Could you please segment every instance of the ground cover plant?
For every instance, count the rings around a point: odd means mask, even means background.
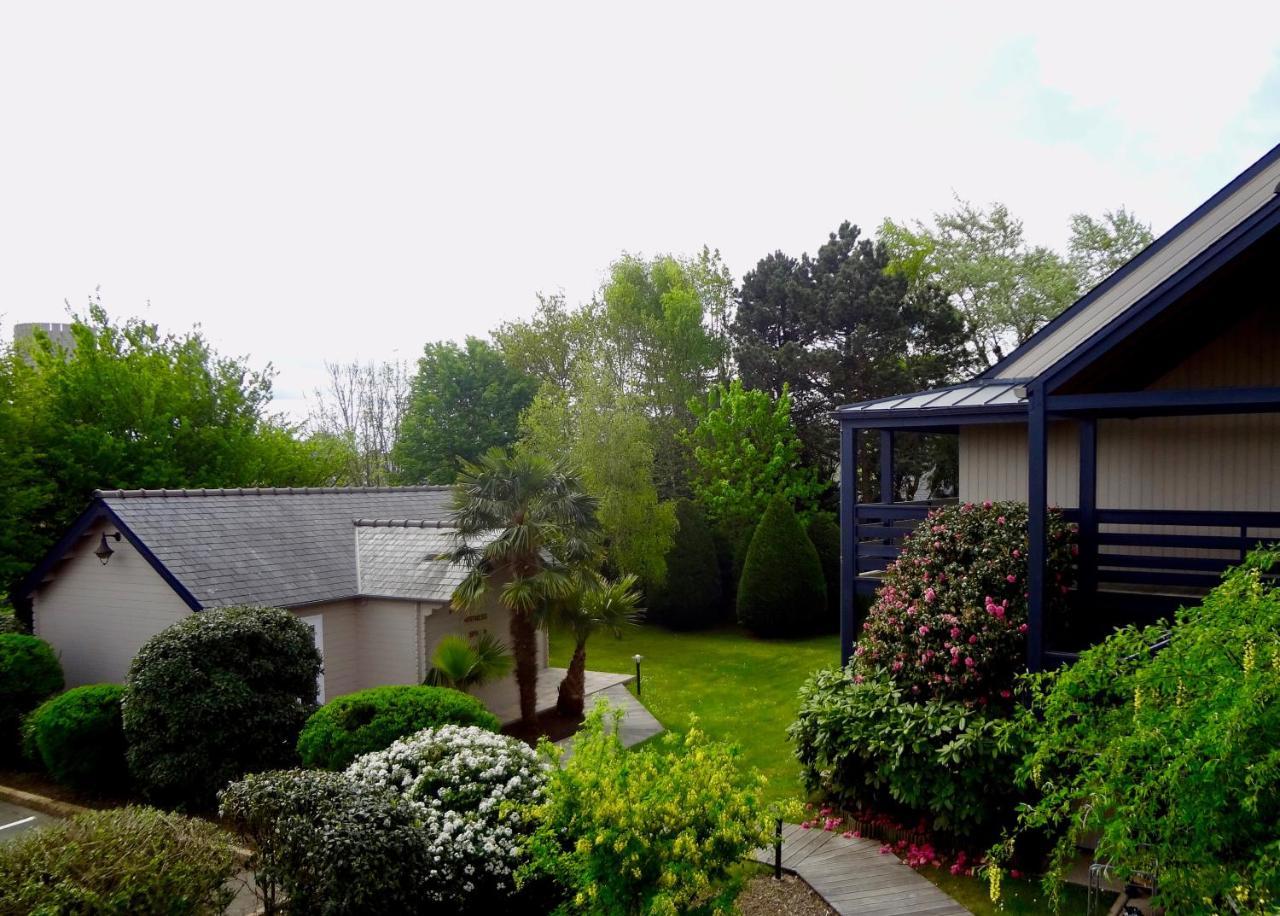
[[[57,914],[154,914],[158,916],[220,916],[235,894],[228,882],[239,870],[230,834],[205,821],[140,806],[84,813],[50,824],[0,845],[0,916],[53,916]]]
[[[535,830],[529,842],[528,874],[549,875],[567,888],[570,898],[563,911],[598,914],[667,914],[694,912],[730,912],[740,886],[731,879],[739,862],[754,849],[766,844],[773,831],[773,818],[763,802],[763,777],[741,765],[736,748],[710,739],[694,720],[682,734],[669,734],[632,752],[624,748],[614,729],[606,728],[607,706],[601,703],[592,710],[573,744],[572,756],[550,771],[545,802],[534,809]],[[543,752],[555,754],[546,744]]]
[[[316,710],[307,721],[298,738],[298,752],[303,766],[334,770],[344,769],[361,755],[385,749],[396,740],[426,729],[444,725],[474,725],[495,733],[501,725],[477,698],[445,687],[392,685],[372,688],[338,697]]]
[[[1029,733],[1033,747],[1018,772],[1040,795],[1019,820],[1017,833],[997,851],[1003,856],[1022,835],[1048,830],[1057,840],[1046,887],[1057,890],[1078,841],[1087,834],[1097,834],[1097,859],[1113,863],[1121,874],[1158,870],[1159,900],[1171,914],[1213,912],[1272,913],[1280,894],[1280,708],[1280,590],[1265,576],[1280,556],[1262,552],[1228,574],[1200,606],[1181,610],[1171,626],[1127,627],[1083,654],[1074,666],[1028,678],[1033,703],[1009,727]]]
[[[51,647],[36,637],[16,632],[0,633],[0,759],[16,760],[19,756],[21,718],[47,698],[63,688],[64,682],[61,667]]]
[[[106,791],[123,789],[129,780],[121,708],[123,686],[110,684],[99,684],[73,688],[46,701],[27,716],[23,725],[24,752],[31,761],[42,766],[58,782],[81,791]]]
[[[321,665],[310,628],[291,613],[278,609],[235,607],[194,613],[153,637],[139,651],[129,669],[122,706],[130,772],[147,797],[173,804],[204,806],[211,804],[218,790],[245,773],[288,766],[296,760],[295,744],[302,726],[315,707],[317,679]]]

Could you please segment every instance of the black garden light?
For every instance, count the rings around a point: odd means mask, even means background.
[[[111,533],[103,533],[101,537],[100,544],[94,553],[98,558],[103,566],[107,565],[111,557],[115,552],[108,543],[108,538],[112,538],[118,542],[123,538],[119,531]]]
[[[639,654],[634,654],[633,659],[635,664],[636,676],[636,693],[637,697],[641,697],[641,663],[643,659],[643,656]]]

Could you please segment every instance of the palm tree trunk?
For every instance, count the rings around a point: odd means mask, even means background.
[[[515,661],[515,672],[519,695],[522,724],[535,727],[537,719],[537,630],[531,615],[526,611],[512,610],[510,616],[510,632],[512,639],[512,650]]]
[[[578,640],[567,673],[559,686],[557,704],[557,712],[567,716],[580,716],[584,713],[585,673],[585,650],[586,640]]]

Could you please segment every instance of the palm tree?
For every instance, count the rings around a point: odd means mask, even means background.
[[[475,462],[464,462],[453,492],[453,511],[449,519],[454,529],[455,547],[446,557],[469,568],[466,576],[453,592],[452,605],[462,611],[475,606],[490,589],[497,589],[500,603],[510,611],[510,626],[522,722],[531,727],[536,725],[537,615],[552,602],[570,595],[580,570],[592,559],[598,527],[596,516],[597,500],[586,493],[581,480],[559,463],[528,453],[511,454],[494,447]]]
[[[637,580],[635,575],[628,574],[612,581],[601,576],[585,578],[584,586],[566,600],[556,603],[552,609],[553,619],[562,627],[570,631],[575,638],[575,648],[568,670],[558,689],[557,709],[562,715],[575,716],[582,715],[584,707],[586,657],[586,644],[590,636],[598,630],[608,630],[620,638],[622,626],[635,622],[640,596],[635,588]]]
[[[447,687],[466,692],[472,688],[505,677],[511,670],[515,661],[504,645],[490,632],[482,631],[473,643],[461,635],[450,635],[441,639],[433,654],[432,663],[433,667],[428,670],[424,683],[428,685]]]

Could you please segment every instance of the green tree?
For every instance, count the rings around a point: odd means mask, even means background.
[[[635,575],[625,575],[615,580],[597,576],[585,576],[576,590],[565,600],[553,603],[550,609],[550,621],[569,632],[574,640],[574,649],[568,669],[558,689],[557,709],[562,715],[579,716],[584,712],[586,658],[586,646],[590,636],[599,631],[608,631],[620,639],[623,627],[635,621],[640,599]]]
[[[490,343],[468,336],[463,347],[447,341],[427,344],[410,384],[409,402],[393,453],[403,483],[453,483],[463,462],[476,460],[490,448],[510,446],[516,439],[519,414],[531,401],[537,388],[535,380],[510,366]]]
[[[342,479],[341,459],[326,441],[304,439],[297,429],[270,413],[272,370],[254,371],[244,360],[219,356],[197,330],[183,335],[162,334],[156,325],[135,319],[114,323],[98,301],[72,324],[74,346],[66,351],[43,334],[0,355],[0,466],[1,567],[10,586],[84,508],[95,488],[159,488],[330,485]]]
[[[1142,223],[1134,214],[1121,207],[1114,211],[1106,211],[1097,219],[1081,212],[1071,216],[1071,237],[1068,245],[1070,265],[1075,275],[1077,287],[1081,293],[1087,292],[1124,264],[1152,242],[1153,235],[1149,224]]]
[[[609,561],[616,570],[637,575],[650,588],[665,581],[665,560],[676,526],[673,502],[660,498],[655,477],[655,448],[650,420],[637,396],[621,393],[607,377],[578,377],[572,394],[546,385],[521,418],[522,449],[551,459],[563,457],[581,476],[585,489],[598,501],[598,517]],[[581,367],[583,375],[592,367]]]
[[[666,557],[667,579],[663,585],[650,588],[647,597],[647,620],[675,629],[695,629],[712,625],[721,619],[724,598],[719,561],[712,531],[705,514],[698,504],[689,500],[679,500],[676,506],[677,530],[671,547]]]
[[[788,499],[778,494],[771,500],[753,535],[744,561],[737,599],[738,623],[760,636],[784,636],[811,631],[825,617],[827,604],[823,570],[819,556]]]
[[[764,391],[744,389],[742,382],[734,379],[727,387],[715,386],[705,399],[690,404],[697,423],[687,438],[693,454],[692,490],[712,520],[735,540],[761,517],[775,496],[780,494],[808,511],[822,489],[812,469],[803,465],[801,458],[802,446],[792,423],[789,386],[784,382],[780,396],[775,399]]]
[[[578,574],[593,559],[597,532],[596,500],[586,493],[581,480],[561,465],[527,452],[508,453],[494,447],[474,462],[464,462],[454,489],[451,519],[457,543],[448,558],[467,567],[467,575],[454,591],[452,605],[463,610],[474,606],[491,590],[497,591],[500,602],[510,611],[510,627],[523,724],[536,726],[537,617],[552,602],[570,596]]]

